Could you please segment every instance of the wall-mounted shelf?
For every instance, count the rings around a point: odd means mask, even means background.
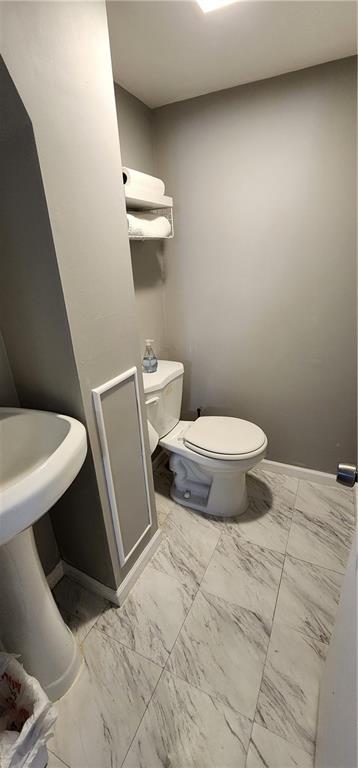
[[[129,234],[129,240],[132,241],[162,240],[171,239],[174,237],[174,231],[173,210],[172,206],[170,207],[165,207],[146,209],[144,210],[150,210],[151,213],[158,215],[162,215],[166,217],[169,221],[171,225],[171,233],[165,237],[155,236],[156,237],[149,236],[135,235]],[[128,205],[127,211],[132,213],[138,212],[138,209],[134,209],[130,210]]]
[[[145,210],[156,210],[169,208],[173,208],[173,198],[169,196],[164,195],[159,197],[152,196],[140,197],[132,197],[128,190],[128,194],[125,187],[125,196],[127,209],[132,211]]]

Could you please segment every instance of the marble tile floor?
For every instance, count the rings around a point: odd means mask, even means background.
[[[355,517],[352,493],[337,486],[324,486],[257,469],[248,476],[250,507],[243,517],[229,520],[209,519],[176,504],[169,498],[170,472],[164,467],[155,477],[158,519],[163,531],[162,543],[121,608],[114,608],[65,577],[53,591],[58,605],[81,646],[85,662],[78,680],[57,706],[58,720],[49,747],[49,768],[200,768],[313,768],[320,679],[334,621],[344,570],[353,534]]]

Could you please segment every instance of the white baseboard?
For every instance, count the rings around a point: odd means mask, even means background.
[[[116,598],[116,590],[113,589],[93,578],[84,572],[71,565],[65,561],[63,561],[64,574],[74,581],[78,583],[87,590],[96,594],[108,601],[118,605]]]
[[[154,554],[161,542],[162,536],[162,531],[158,529],[146,547],[140,555],[127,575],[116,591],[117,602],[116,604],[121,605],[134,585],[134,584],[144,569],[150,559]]]
[[[65,574],[85,588],[117,606],[122,605],[125,599],[148,562],[155,552],[161,542],[162,532],[158,529],[116,591],[74,567],[65,561],[61,560],[52,571],[47,578],[51,590]]]
[[[51,590],[55,587],[57,583],[61,580],[64,575],[63,561],[59,559],[59,561],[49,574],[48,574],[46,578],[49,586]]]
[[[303,480],[332,486],[336,484],[336,477],[335,475],[311,469],[264,459],[259,466],[263,469],[271,472],[284,474]]]

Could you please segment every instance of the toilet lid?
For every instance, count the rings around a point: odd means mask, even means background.
[[[267,439],[265,433],[256,424],[234,417],[211,416],[198,418],[186,432],[184,438],[185,445],[194,451],[204,455],[229,459],[239,459],[262,451],[267,446]]]

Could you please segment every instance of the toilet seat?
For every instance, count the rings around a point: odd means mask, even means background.
[[[198,418],[184,434],[183,438],[185,446],[194,452],[208,457],[228,461],[239,461],[260,454],[266,448],[267,442],[266,436],[260,427],[250,422],[234,417],[212,416]]]

